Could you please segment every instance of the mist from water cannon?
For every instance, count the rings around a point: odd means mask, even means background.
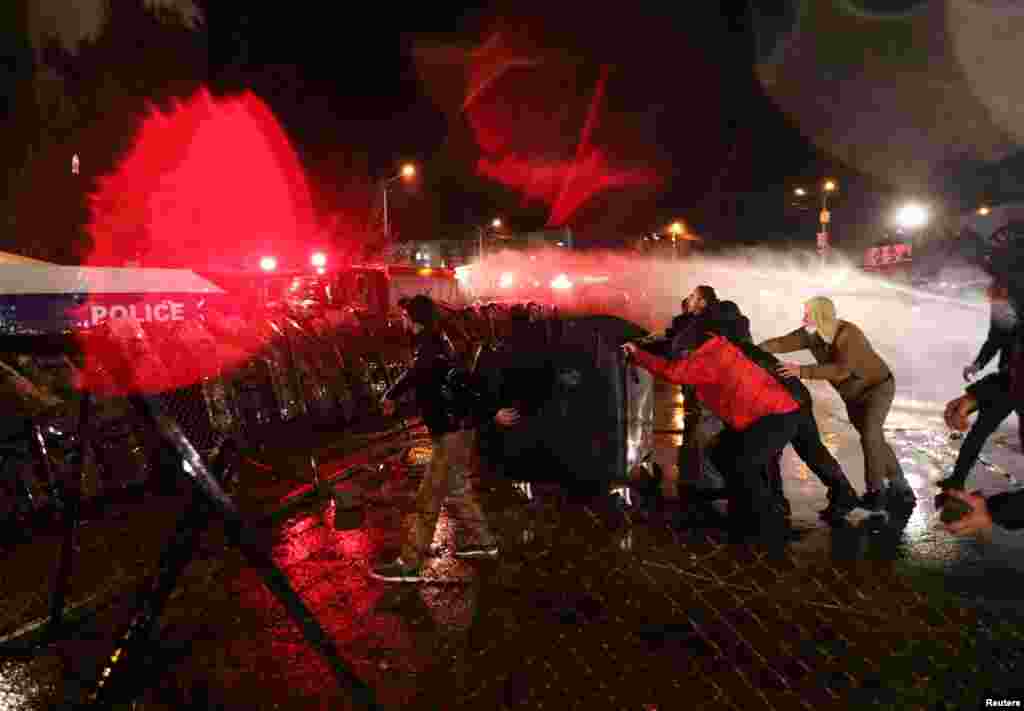
[[[526,299],[567,307],[572,306],[564,296],[582,294],[589,281],[607,293],[626,293],[629,301],[601,300],[601,308],[653,331],[662,331],[680,310],[680,302],[699,284],[713,285],[721,300],[733,300],[749,319],[756,343],[801,328],[804,302],[815,296],[827,296],[835,302],[839,318],[858,324],[895,373],[901,407],[939,422],[944,403],[963,392],[962,370],[976,355],[987,334],[990,307],[981,291],[965,298],[910,287],[861,270],[856,264],[845,262],[825,266],[799,255],[766,249],[748,250],[718,257],[690,257],[680,262],[614,251],[578,251],[545,249],[526,251],[502,251],[470,265],[467,282],[477,298]],[[559,293],[550,289],[497,289],[503,275],[514,275],[517,286],[538,282],[544,286],[563,274],[574,286]],[[964,267],[939,278],[983,284],[989,278],[978,268]],[[780,356],[785,359],[808,364],[815,362],[807,351]],[[823,380],[820,388],[812,386],[816,397],[837,398]]]

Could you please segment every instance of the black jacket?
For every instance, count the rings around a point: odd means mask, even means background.
[[[753,344],[752,335],[750,329],[750,320],[742,314],[738,306],[732,301],[723,301],[718,303],[711,315],[710,329],[738,344]]]
[[[439,435],[457,431],[492,417],[497,410],[486,393],[460,366],[450,346],[438,331],[425,331],[415,337],[413,362],[409,370],[402,374],[385,395],[385,399],[396,400],[412,389],[423,420],[431,435]]]
[[[736,344],[753,344],[749,319],[741,313],[734,301],[722,301],[708,307],[699,315],[691,315],[676,329],[673,321],[674,331],[670,353],[670,358],[679,358],[684,352],[694,350],[697,344],[706,340],[706,333],[715,333],[724,337]]]
[[[1009,364],[1010,353],[1015,339],[1016,317],[1013,309],[1008,303],[993,303],[991,309],[990,325],[986,340],[980,350],[975,362],[979,369],[985,367],[997,353],[999,354],[998,369],[1002,371],[1006,370]]]

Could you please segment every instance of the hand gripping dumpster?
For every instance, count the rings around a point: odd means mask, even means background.
[[[502,407],[516,407],[522,415],[519,424],[509,428],[487,427],[481,434],[482,460],[503,476],[525,482],[557,482],[573,494],[585,496],[599,495],[633,480],[658,478],[653,458],[653,380],[648,373],[625,361],[619,346],[646,335],[644,328],[612,316],[586,316],[561,319],[556,328],[538,328],[536,324],[523,323],[518,334],[514,328],[498,347],[483,351],[477,361],[478,372]]]

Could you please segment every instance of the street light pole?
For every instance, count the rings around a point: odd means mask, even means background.
[[[381,185],[383,197],[383,210],[384,232],[385,238],[390,242],[390,227],[388,205],[388,188],[391,183],[401,179],[410,180],[416,176],[416,167],[410,163],[406,163],[398,174],[388,179],[383,181]]]
[[[829,179],[824,182],[822,193],[822,209],[819,217],[820,223],[820,237],[818,243],[818,248],[822,266],[825,266],[831,248],[829,234],[829,225],[831,220],[831,216],[828,207],[828,201],[829,195],[837,189],[836,181]]]
[[[673,260],[678,262],[678,241],[680,238],[686,231],[685,225],[680,221],[674,221],[669,227],[669,231],[671,235],[673,254]]]
[[[480,225],[478,228],[479,252],[479,259],[482,261],[484,257],[484,245],[485,231],[488,227],[484,225]],[[490,227],[495,230],[501,229],[503,223],[500,218],[495,218],[490,222]]]

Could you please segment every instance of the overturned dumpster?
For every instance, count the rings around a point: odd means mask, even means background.
[[[652,467],[653,435],[653,381],[650,374],[625,361],[620,346],[647,334],[640,326],[612,316],[583,316],[521,325],[519,335],[514,331],[498,346],[480,355],[477,372],[503,406],[517,407],[523,416],[518,425],[506,429],[488,424],[480,435],[484,462],[502,475],[519,480],[556,482],[579,494],[599,493],[617,482],[626,481],[635,467]]]

